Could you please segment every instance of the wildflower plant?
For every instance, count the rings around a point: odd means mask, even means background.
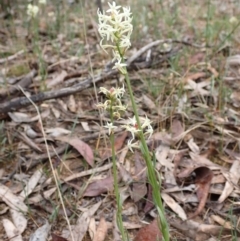
[[[108,3],[109,9],[105,12],[101,13],[99,9],[97,13],[99,21],[98,30],[101,37],[100,45],[106,53],[112,53],[113,57],[112,61],[114,62],[113,69],[117,69],[120,73],[124,75],[127,88],[130,98],[134,114],[134,116],[127,121],[122,127],[131,133],[132,137],[128,142],[128,146],[131,151],[135,148],[140,148],[146,162],[148,173],[148,179],[153,191],[153,199],[158,211],[160,219],[160,227],[164,241],[169,241],[169,231],[167,222],[165,216],[160,191],[161,179],[155,171],[151,155],[145,139],[151,137],[153,130],[151,123],[147,116],[145,118],[139,117],[137,107],[131,85],[127,70],[127,64],[125,63],[126,55],[126,51],[130,48],[131,44],[130,37],[133,30],[132,21],[132,14],[129,7],[125,7],[117,6],[115,2],[111,3]],[[117,128],[114,124],[114,117],[121,118],[122,112],[126,111],[126,107],[122,104],[121,99],[125,91],[124,87],[120,88],[111,88],[109,91],[101,86],[100,92],[107,96],[107,100],[103,103],[99,103],[98,107],[104,109],[110,113],[111,122],[105,125],[109,132],[112,149],[113,168],[114,180],[114,187],[117,204],[117,221],[119,229],[122,235],[122,240],[128,240],[123,226],[121,213],[122,205],[120,198],[118,188],[117,169],[114,145],[114,130]]]
[[[37,15],[39,11],[39,7],[36,5],[28,4],[27,7],[27,15],[31,18],[35,18]]]
[[[42,51],[39,44],[40,37],[39,34],[39,21],[42,17],[43,19],[45,5],[47,4],[47,0],[38,0],[38,5],[29,3],[27,6],[26,13],[28,16],[27,22],[29,35],[32,36],[33,48],[33,52],[38,56],[39,62],[39,71],[43,81],[44,79],[45,81],[47,73],[45,65],[43,60]],[[44,82],[41,86],[42,90],[43,89],[47,88]]]
[[[111,3],[108,3],[109,7],[105,15],[104,11],[102,14],[98,9],[99,26],[98,30],[101,37],[100,45],[106,53],[106,49],[111,49],[113,54],[113,60],[115,63],[113,69],[118,69],[122,74],[126,74],[126,65],[124,62],[126,50],[131,46],[130,38],[133,28],[132,23],[131,25],[132,19],[130,9],[130,7],[122,7],[122,12],[120,12],[121,6],[117,6],[115,2]]]

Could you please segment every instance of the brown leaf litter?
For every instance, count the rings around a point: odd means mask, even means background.
[[[21,11],[16,14],[16,7],[12,9],[16,33],[8,26],[12,26],[8,19],[1,19],[5,24],[1,30],[0,85],[0,177],[0,237],[6,240],[26,240],[31,236],[36,239],[47,240],[51,235],[53,241],[76,240],[81,241],[122,240],[116,221],[116,207],[113,189],[111,150],[108,140],[108,132],[101,126],[110,121],[109,116],[105,116],[97,110],[96,105],[104,97],[98,94],[99,86],[109,87],[122,85],[123,80],[116,71],[112,71],[109,57],[99,51],[97,24],[95,20],[96,5],[86,2],[88,19],[75,12],[76,4],[70,5],[65,4],[63,8],[69,15],[69,28],[65,27],[57,33],[51,32],[53,19],[49,14],[40,22],[39,41],[41,52],[41,62],[33,47],[33,35],[25,27]],[[205,21],[202,17],[206,8],[205,3],[200,2],[196,5],[176,7],[181,14],[178,16],[183,40],[163,38],[169,35],[169,28],[163,29],[164,19],[157,20],[155,28],[138,23],[135,27],[143,37],[133,41],[127,61],[129,73],[140,116],[147,115],[152,121],[154,133],[148,144],[153,160],[154,167],[161,177],[161,192],[172,240],[231,240],[233,235],[239,237],[239,170],[240,166],[239,143],[240,134],[239,95],[239,55],[225,57],[226,47],[218,49],[214,48],[222,42],[220,31],[215,40],[216,46],[206,44],[205,39],[197,39],[196,31],[205,31]],[[122,210],[123,224],[131,239],[136,241],[161,240],[161,233],[155,212],[151,186],[148,184],[146,164],[137,149],[133,155],[126,146],[129,135],[120,127],[128,117],[133,117],[127,95],[122,102],[129,106],[123,120],[115,121],[118,127],[115,139],[115,143]],[[186,21],[192,14],[199,17],[193,32],[186,26]],[[152,11],[161,11],[160,6],[150,1],[145,6],[150,20]],[[160,25],[163,39],[157,39],[151,36]],[[87,43],[78,27],[87,21],[86,29]],[[49,3],[42,14],[54,12],[55,7]],[[30,102],[29,97],[39,107],[40,117]],[[58,184],[64,204],[63,207],[57,189]],[[163,2],[164,8],[169,9],[167,1]],[[231,45],[229,54],[236,51]],[[57,186],[54,181],[53,174],[57,177]],[[23,89],[27,96],[24,96],[19,86]],[[134,0],[131,8],[136,9]],[[42,132],[41,120],[43,124],[44,136]],[[195,9],[200,4],[202,9]],[[16,43],[15,34],[19,35]],[[49,167],[53,164],[53,170]]]

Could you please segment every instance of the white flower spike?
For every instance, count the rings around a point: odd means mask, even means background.
[[[98,30],[101,37],[100,45],[106,53],[106,49],[112,49],[113,55],[113,61],[117,61],[114,66],[113,69],[118,69],[122,74],[126,74],[126,65],[123,61],[125,54],[126,50],[131,46],[130,37],[133,29],[132,22],[130,7],[125,7],[117,6],[115,2],[112,2],[112,4],[108,2],[109,8],[105,13],[101,13],[99,9],[97,13],[98,14],[99,22]]]
[[[35,18],[37,15],[39,11],[39,10],[38,6],[30,4],[28,4],[27,9],[27,15],[32,18]]]
[[[122,104],[121,99],[123,96],[125,92],[124,84],[120,89],[119,87],[117,88],[113,87],[109,89],[102,87],[100,87],[100,89],[99,93],[103,93],[106,96],[107,100],[103,103],[98,103],[96,106],[97,108],[109,111],[109,110],[113,111],[113,116],[118,119],[121,119],[121,115],[126,111],[127,107]]]

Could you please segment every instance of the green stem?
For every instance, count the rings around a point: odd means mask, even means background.
[[[120,231],[122,235],[122,239],[123,241],[127,241],[127,236],[123,225],[122,216],[122,204],[119,191],[118,180],[117,164],[116,159],[115,147],[115,143],[114,132],[112,131],[110,135],[111,148],[112,153],[113,169],[114,186],[114,190],[116,199],[117,207],[117,224]],[[113,102],[111,99],[110,114],[111,123],[114,123],[113,108]]]
[[[143,131],[141,128],[141,124],[140,119],[138,113],[137,106],[134,97],[130,81],[128,74],[126,69],[126,71],[125,78],[130,97],[131,102],[133,110],[137,123],[137,124],[140,129],[139,135],[142,146],[142,150],[147,166],[149,182],[152,187],[153,191],[153,197],[155,205],[158,207],[159,217],[160,218],[161,230],[165,241],[169,241],[170,240],[169,235],[169,230],[167,222],[164,214],[164,210],[161,198],[160,190],[160,186],[158,180],[156,176],[155,170],[153,165],[151,156],[144,136]]]

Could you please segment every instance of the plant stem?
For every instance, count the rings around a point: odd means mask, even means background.
[[[161,198],[160,189],[160,185],[158,180],[156,176],[155,170],[153,165],[151,156],[144,136],[142,129],[140,129],[140,130],[139,134],[142,147],[141,149],[145,159],[147,167],[148,173],[148,178],[151,186],[153,190],[153,198],[154,202],[157,207],[159,214],[160,221],[162,234],[165,241],[169,241],[169,230],[167,222],[164,213],[164,209]],[[128,74],[126,69],[126,71],[125,78],[130,97],[131,102],[133,110],[137,123],[138,127],[141,128],[141,126],[140,118],[139,117],[136,103],[134,97],[130,81]]]
[[[110,135],[111,148],[112,153],[113,169],[114,186],[114,190],[116,199],[117,207],[117,224],[122,236],[122,240],[125,241],[127,241],[127,236],[123,225],[122,216],[122,204],[119,191],[118,180],[117,164],[116,160],[115,145],[115,141],[114,132],[112,131]],[[111,99],[110,114],[111,123],[114,123],[113,108],[113,102]]]

